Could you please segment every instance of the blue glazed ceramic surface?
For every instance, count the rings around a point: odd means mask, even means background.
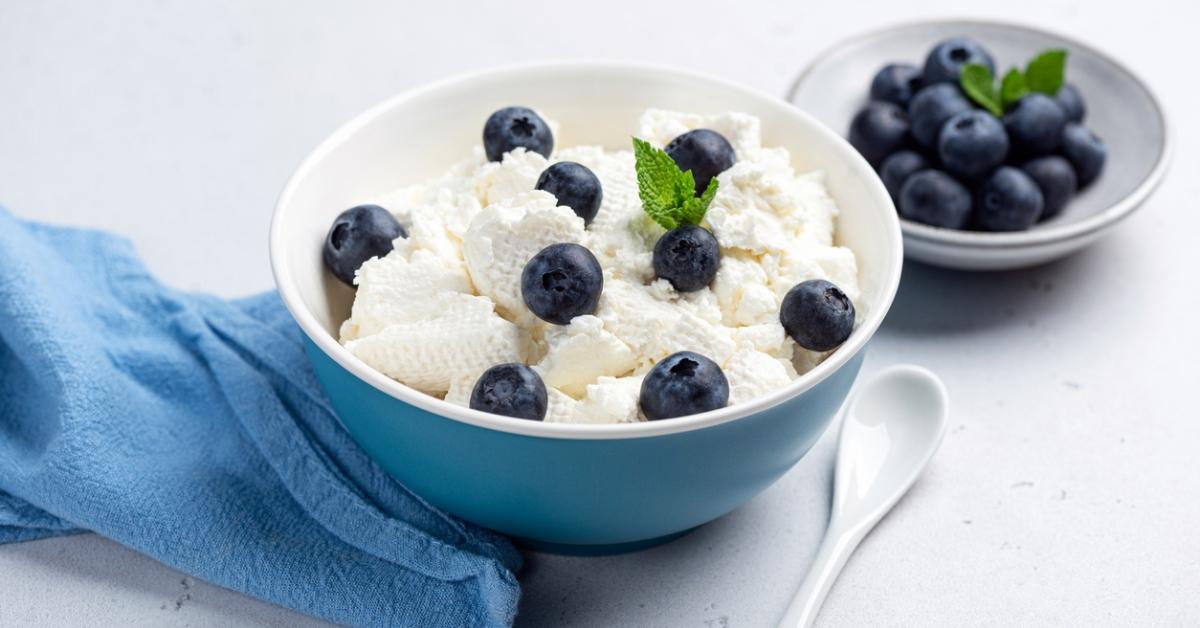
[[[801,395],[750,416],[704,429],[638,439],[561,439],[513,434],[453,421],[398,401],[349,373],[310,342],[306,345],[318,376],[347,429],[361,446],[392,475],[435,505],[475,523],[512,535],[558,546],[553,549],[573,551],[569,546],[609,546],[618,550],[620,545],[682,533],[731,511],[773,483],[810,449],[834,417],[862,365],[862,352],[832,376]]]

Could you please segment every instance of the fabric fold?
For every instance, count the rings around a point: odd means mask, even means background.
[[[521,556],[506,539],[440,512],[388,476],[359,449],[338,422],[304,357],[300,332],[274,292],[234,301],[173,290],[150,277],[127,241],[96,231],[58,228],[22,221],[0,210],[0,543],[94,530],[193,575],[307,613],[351,625],[448,626],[508,626],[515,614]]]

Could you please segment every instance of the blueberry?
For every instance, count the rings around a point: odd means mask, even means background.
[[[889,155],[905,146],[909,131],[909,122],[906,114],[902,108],[890,102],[872,101],[852,119],[848,140],[867,160],[873,166],[878,166],[881,161]]]
[[[1062,157],[1052,155],[1037,158],[1028,162],[1021,166],[1022,170],[1032,178],[1041,190],[1043,198],[1043,211],[1039,220],[1045,220],[1057,215],[1077,190],[1077,176],[1069,161]]]
[[[399,237],[407,237],[407,232],[387,210],[376,205],[360,205],[344,211],[335,219],[325,239],[323,250],[323,260],[328,269],[344,283],[353,286],[356,272],[363,263],[372,258],[386,256],[393,248],[393,241]]]
[[[1044,201],[1042,194],[1034,180],[1022,170],[1007,165],[996,170],[980,187],[976,204],[975,225],[978,229],[985,231],[1018,231],[1028,229],[1037,221],[1043,211]]]
[[[938,144],[939,157],[946,170],[955,175],[966,178],[975,178],[983,175],[1003,163],[1009,148],[1009,140],[1003,124],[994,116],[982,110],[969,110],[955,115],[944,124],[940,133]]]
[[[1037,156],[1054,150],[1059,144],[1066,121],[1066,115],[1062,107],[1049,96],[1039,93],[1032,93],[1021,98],[1013,108],[1004,117],[1004,125],[1008,133],[1013,151],[1022,156]]]
[[[722,408],[728,404],[729,384],[720,367],[707,357],[688,351],[681,351],[673,354],[660,361],[646,374],[640,389],[639,403],[643,413],[649,421],[685,416]]]
[[[554,324],[566,325],[576,316],[591,314],[595,311],[603,288],[603,275],[601,267],[594,255],[585,247],[572,243],[557,243],[544,248],[527,263],[522,272],[521,281],[523,299],[528,308],[541,319]]]
[[[1068,83],[1062,85],[1055,96],[1055,100],[1063,109],[1068,121],[1077,122],[1081,122],[1086,114],[1086,105],[1081,93],[1075,85]]]
[[[504,154],[520,146],[548,158],[554,148],[554,140],[551,130],[544,120],[534,111],[525,107],[512,106],[500,109],[491,114],[485,124],[483,132],[483,142],[487,158],[491,161],[501,161]]]
[[[601,182],[591,170],[579,163],[563,161],[553,164],[541,173],[535,185],[535,189],[546,191],[556,197],[558,206],[568,206],[589,225],[599,210],[603,195]]]
[[[971,193],[964,186],[948,174],[938,170],[928,169],[910,175],[901,188],[898,209],[901,216],[907,219],[926,224],[951,229],[963,229],[969,224],[972,207]]]
[[[971,110],[973,107],[956,85],[944,83],[925,87],[915,94],[908,108],[908,116],[912,134],[918,143],[924,146],[934,146],[944,123],[958,113]]]
[[[491,367],[483,373],[477,381],[471,394],[469,406],[473,409],[504,416],[534,420],[543,420],[547,411],[548,403],[547,390],[541,377],[529,366],[518,363],[507,363]]]
[[[1097,178],[1103,168],[1106,157],[1106,147],[1102,140],[1089,130],[1078,123],[1069,123],[1063,128],[1062,139],[1062,152],[1070,161],[1074,167],[1077,175],[1080,188],[1087,186]]]
[[[905,108],[913,95],[921,86],[921,70],[915,66],[907,64],[889,64],[878,71],[871,82],[870,91],[870,98],[874,100],[890,102]]]
[[[802,282],[791,288],[784,298],[780,310],[780,320],[787,334],[803,348],[814,351],[828,351],[841,345],[852,334],[855,317],[855,308],[845,293],[834,284],[824,279],[815,279]]]
[[[707,129],[697,129],[685,133],[673,139],[664,149],[681,170],[692,172],[695,184],[695,196],[701,195],[707,187],[711,179],[734,165],[737,160],[734,150],[725,137],[715,131]]]
[[[903,150],[894,153],[883,161],[878,170],[879,175],[893,200],[898,203],[901,189],[906,179],[915,172],[929,167],[928,161],[917,152],[910,150]]]
[[[963,67],[968,64],[978,64],[987,67],[995,76],[995,66],[991,55],[979,44],[973,40],[963,37],[954,37],[938,43],[930,52],[924,65],[923,80],[926,85],[945,82],[957,84]]]
[[[699,290],[709,285],[717,273],[720,257],[718,242],[710,231],[695,225],[684,225],[666,232],[655,244],[652,260],[653,267],[657,277],[667,279],[678,292],[689,292]]]

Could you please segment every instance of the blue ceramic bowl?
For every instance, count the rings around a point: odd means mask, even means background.
[[[867,163],[836,133],[779,99],[714,79],[666,69],[616,64],[568,63],[501,69],[448,80],[395,97],[352,120],[315,149],[290,179],[277,204],[271,230],[271,259],[280,294],[307,337],[307,349],[318,377],[346,428],[360,445],[391,474],[432,503],[464,519],[516,537],[535,547],[577,553],[622,551],[672,538],[733,510],[775,482],[807,452],[833,420],[861,366],[864,348],[891,304],[900,276],[902,249],[898,220],[886,191]],[[642,110],[655,107],[693,112],[745,111],[763,119],[764,144],[788,147],[798,171],[825,170],[830,191],[840,206],[838,241],[857,252],[864,319],[848,341],[822,364],[786,388],[751,402],[695,416],[637,424],[603,425],[550,424],[496,416],[452,405],[407,387],[376,372],[344,349],[336,340],[337,327],[348,316],[353,294],[324,270],[320,247],[329,223],[342,209],[394,188],[436,176],[479,144],[482,121],[496,108],[517,103],[536,107],[561,122],[558,145],[595,144],[625,148]]]

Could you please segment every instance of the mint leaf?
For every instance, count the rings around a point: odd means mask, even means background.
[[[683,172],[666,153],[647,142],[635,137],[633,141],[636,174],[640,196],[645,213],[658,224],[669,230],[684,224],[700,224],[718,188],[717,179],[712,179],[701,198],[694,195],[695,181],[691,171]]]
[[[1004,76],[1001,83],[1001,105],[1006,109],[1029,93],[1026,76],[1018,69],[1012,67]]]
[[[717,179],[713,178],[710,182],[704,193],[699,197],[695,197],[694,193],[690,193],[684,203],[679,220],[680,223],[685,224],[699,225],[703,218],[718,188],[719,183]],[[690,170],[688,172],[689,177],[690,179]]]
[[[974,101],[997,117],[1003,116],[1003,110],[999,96],[996,91],[994,80],[990,70],[983,65],[971,63],[964,66],[961,71],[960,78],[960,84],[965,93]]]
[[[1053,49],[1042,52],[1032,59],[1027,66],[1025,73],[1027,86],[1030,91],[1043,93],[1051,96],[1055,95],[1064,82],[1067,51],[1062,49]]]
[[[647,142],[638,138],[633,138],[636,175],[639,188],[639,196],[642,201],[644,210],[654,221],[667,229],[673,229],[678,225],[673,208],[677,205],[677,175],[679,168],[665,152],[657,149]]]

